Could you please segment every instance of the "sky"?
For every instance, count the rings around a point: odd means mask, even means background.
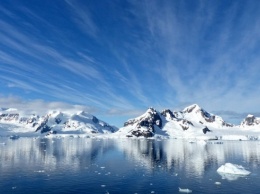
[[[260,116],[260,81],[259,77],[260,67],[260,0],[196,0],[192,1],[184,0],[173,1],[169,0],[104,0],[100,1],[92,0],[57,0],[53,1],[31,0],[0,0],[0,107],[15,107],[31,110],[37,109],[42,110],[51,108],[82,109],[102,119],[111,124],[121,127],[126,120],[141,115],[148,107],[153,107],[160,111],[166,108],[173,110],[181,110],[187,106],[196,103],[209,112],[222,116],[226,121],[239,123],[248,113]]]

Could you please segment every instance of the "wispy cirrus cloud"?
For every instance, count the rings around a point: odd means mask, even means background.
[[[40,1],[32,5],[22,2],[1,4],[0,35],[0,67],[1,87],[0,91],[30,97],[29,93],[45,99],[58,100],[79,104],[91,105],[104,110],[102,114],[122,114],[154,106],[158,109],[166,108],[183,107],[192,103],[197,103],[209,111],[232,111],[240,113],[248,111],[257,112],[256,107],[260,106],[259,96],[260,86],[258,77],[260,57],[259,40],[259,13],[260,3],[245,2],[237,1],[227,4],[220,1],[197,1],[193,2],[179,1],[126,1],[95,3],[90,2],[65,0],[52,2],[48,6],[48,14],[42,7]]]
[[[82,53],[78,57],[76,54],[77,59],[67,57],[60,51],[54,48],[49,45],[31,38],[31,35],[25,33],[16,27],[9,24],[4,21],[0,21],[3,27],[0,35],[3,40],[1,44],[17,53],[22,53],[15,57],[6,51],[1,51],[0,56],[2,63],[9,66],[1,71],[7,72],[17,78],[14,79],[12,76],[3,79],[7,81],[9,86],[11,85],[23,89],[35,91],[43,94],[48,88],[50,92],[47,94],[56,96],[57,92],[55,91],[59,91],[58,96],[66,96],[65,94],[69,92],[74,94],[79,92],[80,89],[82,92],[82,84],[78,84],[78,81],[72,82],[71,83],[67,82],[67,76],[79,76],[83,78],[82,82],[86,79],[94,84],[94,83],[103,85],[106,84],[102,74],[96,69],[93,63],[87,55]],[[84,97],[91,102],[97,102],[96,97],[87,94],[83,95],[82,93],[74,96],[74,102],[75,100],[75,96],[81,96],[77,99]],[[65,84],[71,84],[73,88],[73,84],[76,86],[74,90],[69,90]],[[62,72],[60,74],[53,75],[53,68],[58,72]],[[94,89],[100,89],[98,88],[89,87],[89,92]],[[68,70],[67,74],[63,75],[64,70]],[[23,53],[27,57],[22,57]],[[50,66],[52,69],[45,68]],[[36,13],[30,12],[31,15]],[[101,101],[97,104],[102,104]],[[33,57],[34,61],[31,61]],[[88,86],[89,84],[85,81]]]
[[[75,1],[67,0],[64,2],[66,2],[71,11],[73,16],[72,18],[83,32],[93,37],[97,37],[98,29],[98,28],[92,18],[90,13],[89,12],[87,7],[83,4],[78,1]]]
[[[188,2],[184,2],[151,1],[147,2],[134,2],[136,8],[135,13],[147,28],[153,38],[150,45],[156,45],[158,51],[161,55],[152,55],[151,59],[161,64],[157,71],[160,77],[164,78],[165,82],[163,84],[168,84],[168,90],[162,99],[174,103],[197,102],[212,110],[222,107],[229,107],[229,109],[239,109],[241,100],[246,101],[243,92],[250,93],[250,99],[255,99],[258,90],[249,89],[252,84],[257,89],[255,73],[254,69],[260,69],[257,64],[259,60],[257,46],[253,40],[259,40],[259,27],[257,19],[249,19],[253,14],[259,15],[256,8],[250,3],[245,5],[251,12],[244,12],[239,2],[227,6],[223,12],[220,12],[221,3],[201,1],[191,8]],[[251,105],[247,104],[247,108],[253,109],[253,102]],[[233,103],[229,104],[232,99],[237,99]],[[160,11],[157,11],[159,7]]]

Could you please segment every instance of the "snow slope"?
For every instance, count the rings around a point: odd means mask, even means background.
[[[36,115],[22,115],[18,110],[14,109],[11,110],[2,108],[0,112],[0,135],[9,135],[15,133],[24,136],[30,136],[42,134],[46,135],[47,134],[92,134],[90,135],[99,134],[104,134],[116,132],[117,128],[111,126],[105,122],[98,119],[94,116],[83,111],[75,114],[70,113],[66,113],[59,111],[49,111],[48,114],[42,116]]]
[[[161,136],[175,138],[189,138],[211,140],[217,139],[230,140],[244,140],[253,139],[255,140],[259,138],[260,126],[260,119],[250,115],[238,126],[233,125],[226,122],[219,116],[209,113],[202,108],[195,104],[192,105],[187,107],[183,110],[178,112],[173,112],[168,109],[159,112],[152,108],[150,108],[142,115],[136,118],[128,120],[124,125],[125,126],[121,128],[112,136],[123,137],[141,137]]]

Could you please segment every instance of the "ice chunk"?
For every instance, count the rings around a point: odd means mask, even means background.
[[[243,166],[230,163],[226,163],[225,165],[220,166],[217,170],[217,172],[222,173],[230,174],[241,175],[248,175],[252,172],[245,170]]]
[[[192,193],[192,190],[188,189],[189,188],[184,189],[179,187],[179,192],[186,193]]]

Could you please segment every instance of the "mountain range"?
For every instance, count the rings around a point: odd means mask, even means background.
[[[16,109],[1,108],[0,119],[0,123],[6,127],[1,127],[9,130],[9,132],[11,127],[11,132],[28,135],[28,133],[42,134],[46,135],[53,134],[100,134],[113,133],[118,129],[116,127],[112,126],[105,122],[100,120],[96,117],[86,112],[82,111],[74,114],[57,111],[50,111],[45,115],[41,116],[36,114],[28,115],[23,115]],[[3,130],[1,134],[8,132]]]
[[[224,121],[221,117],[208,112],[195,103],[178,112],[173,112],[169,109],[166,109],[160,112],[150,107],[145,113],[138,117],[129,120],[124,123],[124,127],[119,129],[105,122],[100,120],[96,117],[84,111],[72,114],[59,111],[50,111],[45,115],[41,116],[36,114],[27,116],[23,116],[17,109],[3,108],[0,109],[0,123],[2,127],[0,127],[0,135],[7,135],[13,133],[18,133],[19,135],[38,134],[48,135],[53,134],[72,134],[98,136],[102,135],[108,137],[146,137],[144,138],[157,137],[184,138],[215,139],[238,139],[242,140],[253,139],[258,139],[260,130],[260,118],[253,115],[249,115],[242,121],[240,125],[234,125]]]

